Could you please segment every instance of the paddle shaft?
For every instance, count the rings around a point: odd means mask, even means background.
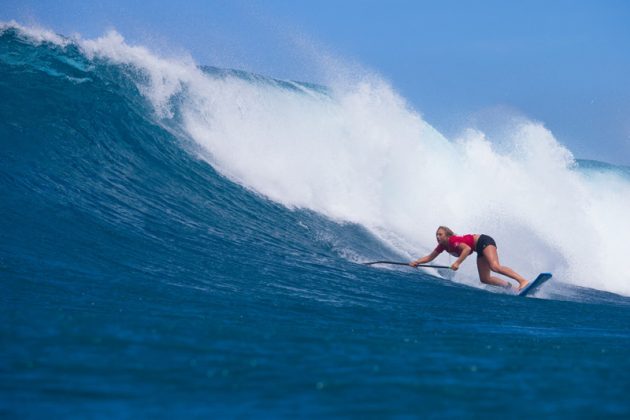
[[[363,263],[365,265],[384,264],[409,266],[409,263],[404,262],[388,261],[375,261],[371,262]],[[448,266],[436,265],[423,264],[418,264],[416,267],[440,268],[445,269],[449,269],[452,267]]]

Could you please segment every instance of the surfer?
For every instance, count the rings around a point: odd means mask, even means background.
[[[444,226],[440,226],[436,232],[436,237],[438,245],[430,254],[409,263],[413,267],[432,261],[441,253],[446,250],[451,255],[458,257],[456,261],[452,264],[450,268],[456,271],[464,260],[474,251],[477,252],[477,267],[481,283],[510,288],[510,283],[499,278],[491,276],[491,271],[502,274],[510,278],[515,280],[519,283],[518,290],[523,289],[529,282],[520,275],[510,268],[501,265],[498,258],[496,242],[488,235],[469,234],[461,236],[457,236],[452,230]]]

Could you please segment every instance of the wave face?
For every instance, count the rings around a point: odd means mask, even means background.
[[[606,414],[629,413],[623,394],[628,378],[617,378],[613,387],[605,364],[583,368],[592,375],[568,387],[562,370],[550,379],[546,364],[559,336],[576,354],[563,353],[569,369],[608,351],[621,373],[627,365],[627,298],[630,293],[630,271],[619,268],[630,231],[630,180],[628,169],[576,159],[540,124],[520,119],[498,139],[473,129],[449,140],[417,115],[387,84],[374,77],[335,81],[324,87],[197,65],[190,59],[163,59],[144,47],[130,46],[115,31],[95,40],[71,39],[12,23],[0,25],[0,236],[0,263],[9,311],[2,334],[10,345],[11,414],[29,414],[29,404],[64,415],[80,414],[83,403],[117,416],[121,401],[136,406],[133,414],[148,415],[167,412],[157,399],[154,412],[138,395],[151,395],[152,389],[177,389],[179,401],[211,399],[212,411],[196,405],[189,414],[273,414],[282,416],[363,413],[405,414],[442,410],[455,415],[490,406],[503,412],[516,409],[512,403],[478,395],[460,399],[448,389],[482,389],[489,396],[525,378],[503,368],[525,356],[511,351],[529,344],[547,358],[529,374],[560,384],[557,397],[570,401],[580,394]],[[480,292],[473,261],[468,261],[451,283],[425,274],[367,268],[355,263],[371,259],[416,257],[434,248],[434,227],[445,223],[460,232],[486,232],[497,239],[502,260],[528,277],[551,270],[557,280],[542,296],[558,301],[546,320],[532,327],[527,302],[504,294]],[[366,373],[385,388],[362,388],[355,406],[348,408],[346,386],[363,386]],[[410,373],[399,365],[403,356],[417,369],[431,358],[439,372]],[[288,404],[272,390],[255,387],[261,379],[299,396]],[[422,390],[395,406],[373,399],[390,393],[397,402],[401,391]],[[586,321],[571,318],[586,301],[600,308]],[[483,369],[501,376],[495,390],[473,373]],[[483,349],[495,347],[508,350],[489,360]],[[548,389],[527,387],[531,398],[548,395]],[[75,371],[73,386],[53,383]],[[550,412],[533,406],[514,413],[539,414]],[[71,402],[60,409],[58,395],[68,395]],[[239,411],[238,396],[254,401]],[[553,319],[574,319],[569,326],[557,324]],[[303,367],[302,378],[295,378],[294,365]],[[425,319],[418,325],[419,307]]]

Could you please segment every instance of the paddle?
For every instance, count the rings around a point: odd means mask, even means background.
[[[362,263],[365,265],[384,264],[397,265],[409,266],[409,263],[404,262],[386,261],[375,261],[371,262]],[[425,264],[420,264],[415,267],[424,267],[435,268],[450,269],[450,266],[433,265]]]

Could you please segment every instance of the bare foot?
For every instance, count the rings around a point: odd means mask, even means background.
[[[525,281],[521,283],[520,282],[518,289],[518,291],[520,291],[529,284],[529,281]]]

